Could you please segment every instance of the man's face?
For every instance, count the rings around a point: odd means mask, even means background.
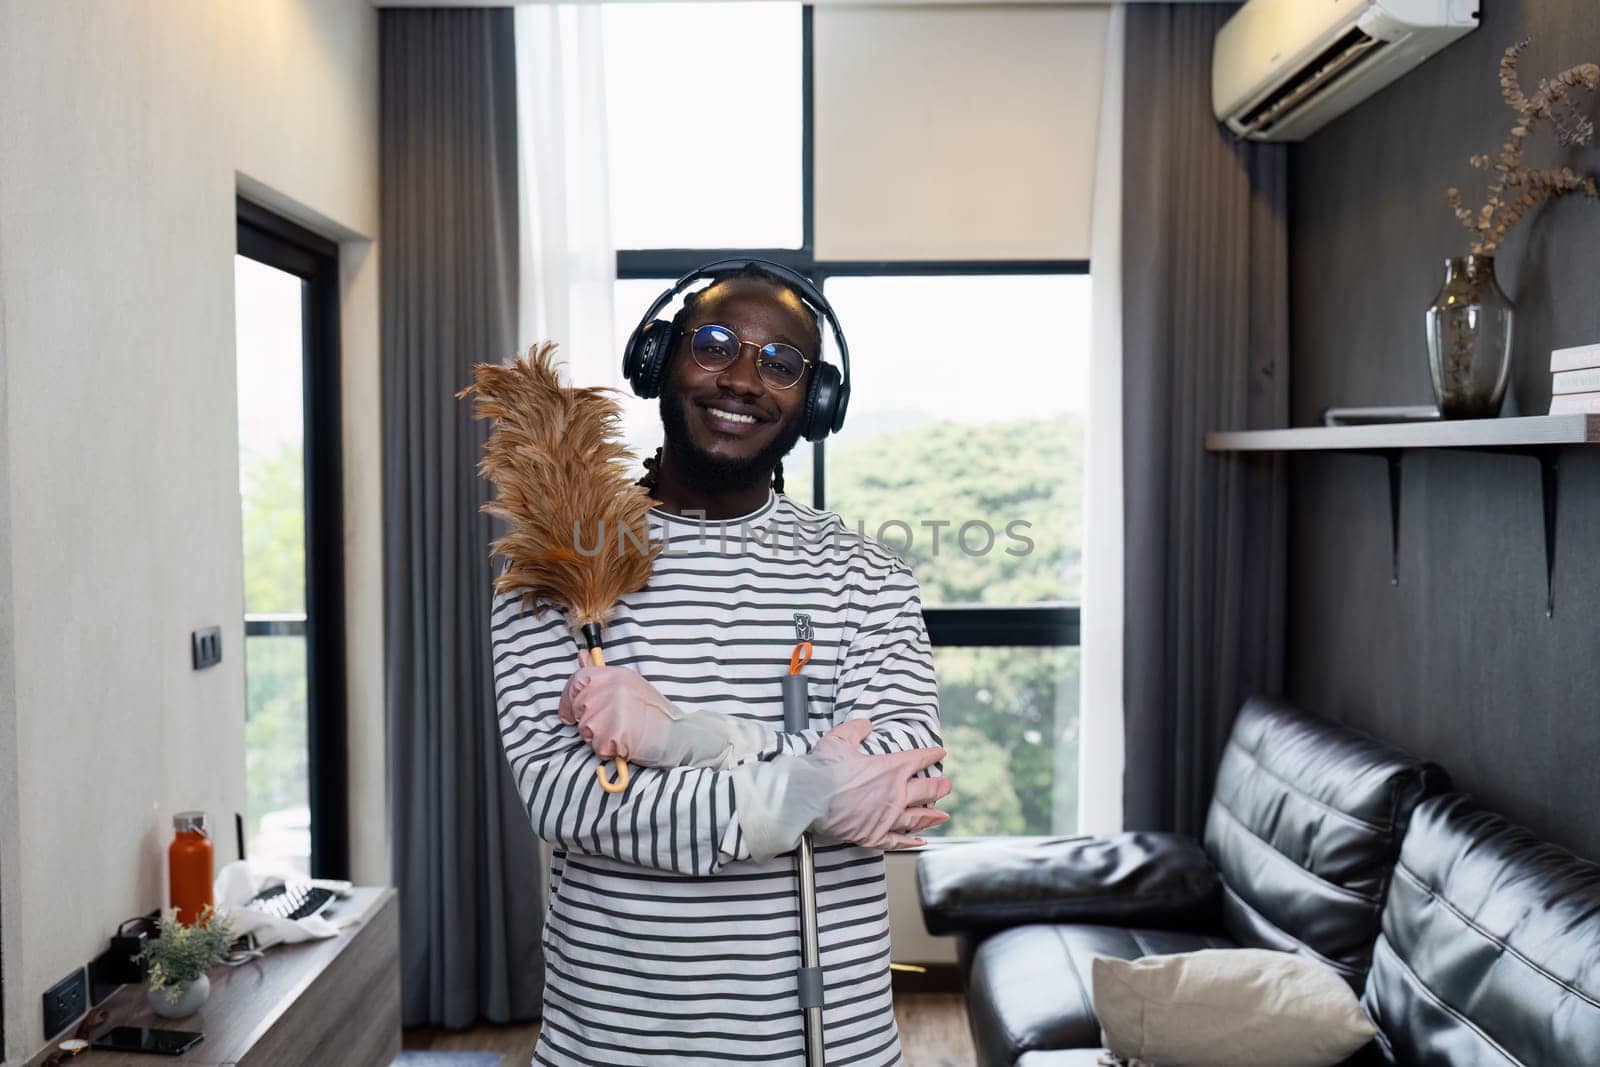
[[[768,386],[758,375],[752,347],[744,345],[734,363],[719,371],[705,371],[690,356],[688,334],[676,338],[660,400],[665,438],[687,481],[706,489],[743,488],[759,483],[792,448],[802,433],[801,419],[812,367],[794,386],[780,390]],[[741,340],[763,345],[772,340],[788,343],[815,359],[819,344],[809,313],[793,294],[761,280],[740,278],[723,281],[706,291],[685,323],[689,330],[712,322],[727,327]],[[718,411],[753,417],[754,422],[719,418]]]

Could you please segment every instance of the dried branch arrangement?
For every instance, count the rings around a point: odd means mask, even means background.
[[[1596,124],[1577,107],[1580,95],[1600,88],[1600,64],[1580,64],[1542,81],[1530,96],[1521,89],[1518,69],[1519,57],[1531,42],[1531,37],[1508,47],[1499,65],[1499,83],[1505,102],[1518,116],[1498,156],[1492,160],[1486,153],[1470,157],[1473,168],[1494,171],[1483,206],[1475,212],[1463,205],[1458,187],[1447,189],[1448,202],[1471,236],[1470,250],[1475,254],[1491,254],[1501,244],[1511,227],[1527,212],[1551,197],[1581,191],[1593,198],[1597,194],[1596,179],[1565,166],[1532,170],[1522,163],[1524,142],[1537,124],[1547,123],[1560,144],[1571,147],[1586,146],[1593,141]]]

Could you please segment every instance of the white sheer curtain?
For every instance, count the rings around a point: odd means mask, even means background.
[[[1085,519],[1081,621],[1079,833],[1113,833],[1123,828],[1124,710],[1124,508],[1123,504],[1121,250],[1125,7],[1113,7],[1108,23],[1096,148],[1096,165],[1092,207],[1091,253],[1093,338],[1090,373],[1085,482]]]
[[[520,246],[518,336],[522,351],[547,339],[558,342],[557,354],[566,362],[571,385],[626,387],[616,342],[613,305],[617,261],[611,235],[609,172],[601,5],[597,4],[541,4],[518,6],[514,14],[518,124]],[[540,841],[541,875],[548,891],[549,845]]]
[[[515,12],[519,157],[520,256],[519,335],[522,349],[546,340],[557,341],[574,385],[625,387],[616,346],[613,306],[617,262],[611,234],[602,14],[600,4],[541,4],[519,6]]]

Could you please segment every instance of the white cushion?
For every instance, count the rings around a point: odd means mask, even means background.
[[[1181,954],[1151,956],[1133,960],[1095,958],[1092,962],[1093,999],[1107,1048],[1118,1055],[1160,1067],[1330,1067],[1341,1062],[1371,1040],[1375,1032],[1348,984],[1332,969],[1296,954],[1256,949],[1213,949]]]

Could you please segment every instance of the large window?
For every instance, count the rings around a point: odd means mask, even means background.
[[[715,3],[608,4],[603,12],[613,239],[620,248],[642,249],[756,247],[798,247],[802,239],[801,139],[802,53],[798,4]]]
[[[339,437],[336,245],[241,200],[235,265],[239,443],[245,591],[247,855],[263,868],[285,874],[345,877],[348,865],[345,739]]]
[[[845,430],[815,445],[802,444],[783,462],[788,495],[834,511],[900,552],[918,575],[940,686],[948,772],[957,787],[945,836],[1071,833],[1077,829],[1078,653],[1084,423],[1089,333],[1088,264],[1080,260],[830,259],[815,254],[813,11],[799,4],[608,5],[605,20],[614,226],[618,245],[617,350],[650,302],[677,277],[717,257],[754,254],[791,265],[822,286],[848,334],[854,390]],[[644,454],[661,443],[656,403],[630,399],[626,404],[629,439]],[[647,40],[649,55],[686,58],[664,74],[678,91],[662,92],[663,67],[640,64]],[[731,57],[707,87],[705,66],[686,61],[693,55]],[[661,99],[691,100],[675,113],[686,121],[662,121]],[[751,93],[727,93],[729,70],[743,73]],[[825,355],[837,361],[825,330]]]

